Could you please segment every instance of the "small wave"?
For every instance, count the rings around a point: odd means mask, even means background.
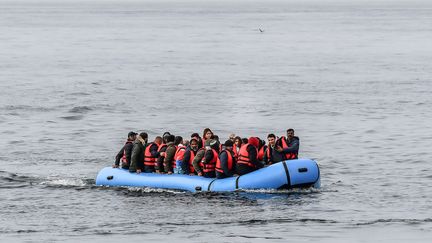
[[[85,113],[92,110],[90,107],[86,106],[76,106],[78,107],[74,107],[68,111],[71,113]]]
[[[364,222],[354,224],[359,226],[364,225],[369,225],[378,224],[385,223],[383,224],[390,223],[397,223],[414,224],[428,223],[432,222],[432,218],[427,218],[423,219],[380,219]]]
[[[39,183],[42,185],[58,187],[84,187],[90,185],[94,185],[94,180],[89,179],[71,178],[56,178],[52,179],[48,179],[41,182]]]
[[[62,119],[69,120],[79,120],[83,119],[84,116],[82,115],[75,115],[73,116],[65,116],[61,117]]]

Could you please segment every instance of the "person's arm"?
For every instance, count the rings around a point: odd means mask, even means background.
[[[132,153],[133,145],[132,143],[125,145],[125,150],[124,148],[126,160],[129,166],[131,162],[131,157]]]
[[[189,163],[191,151],[188,149],[186,149],[182,163],[182,170],[183,170],[185,174],[189,174],[190,173],[189,168]]]
[[[200,163],[203,157],[204,157],[205,151],[203,150],[199,150],[201,151],[198,151],[193,161],[193,166],[198,175],[202,175],[202,170],[200,166]]]
[[[270,148],[270,146],[268,146],[264,152],[263,160],[265,164],[269,164],[269,159],[271,158],[268,158],[267,154],[267,150],[271,149]]]
[[[163,173],[163,169],[164,167],[163,162],[165,158],[165,157],[161,155],[161,153],[166,151],[166,147],[163,147],[158,153],[157,162],[155,168],[156,172],[158,173],[162,171]]]
[[[256,168],[262,168],[263,166],[263,164],[258,161],[257,156],[257,151],[253,146],[249,146],[248,149],[250,162],[255,165]]]
[[[209,162],[212,161],[214,154],[213,156],[213,151],[211,150],[206,150],[203,162],[203,164],[211,163]]]
[[[126,145],[124,145],[121,150],[120,150],[116,156],[115,161],[114,167],[119,167],[120,161],[120,160],[122,157],[124,152],[125,146]]]
[[[284,148],[282,152],[285,154],[288,153],[298,153],[299,147],[299,140],[295,139],[294,140],[292,143],[290,147],[286,148]]]
[[[132,169],[134,169],[138,170],[139,152],[140,154],[141,149],[138,147],[141,146],[137,143],[134,143],[133,146],[132,153],[131,157],[130,170],[133,171]]]
[[[158,148],[157,144],[152,144],[152,146],[150,148],[150,153],[153,158],[157,158],[159,155]]]

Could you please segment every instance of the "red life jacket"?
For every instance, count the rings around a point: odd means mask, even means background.
[[[251,146],[256,150],[258,155],[258,151],[256,147],[248,143],[246,144],[241,146],[241,149],[240,149],[237,163],[239,164],[243,164],[248,166],[251,167],[255,168],[255,165],[252,163],[251,162],[249,158],[249,153],[247,150],[248,147]]]
[[[265,146],[262,146],[258,152],[258,159],[259,161],[263,161],[264,156],[266,148],[267,148],[267,145],[263,145]]]
[[[267,163],[271,161],[272,161],[271,152],[270,154],[271,147],[269,146],[268,145],[265,152],[267,156],[267,161],[264,161]]]
[[[155,166],[157,162],[157,158],[153,157],[150,151],[150,148],[154,145],[158,146],[157,145],[157,144],[153,142],[150,142],[146,147],[144,153],[144,165],[149,166]]]
[[[180,147],[179,145],[178,147],[175,154],[174,159],[175,160],[177,161],[178,160],[182,161],[183,160],[185,151],[186,151],[186,147],[184,146]]]
[[[160,152],[162,149],[167,147],[167,144],[161,144],[158,146],[158,150],[156,151]]]
[[[129,166],[129,164],[126,158],[126,152],[124,148],[122,159],[121,157],[121,159],[122,165],[127,166]],[[133,141],[128,139],[125,143],[126,144],[124,145],[129,144],[133,143]]]
[[[226,152],[227,153],[228,161],[228,170],[231,171],[232,171],[233,167],[233,155],[232,151],[226,150],[224,150],[220,152],[218,157],[217,159],[216,166],[215,170],[221,173],[224,173],[223,168],[222,170],[221,162],[219,157],[222,152]]]
[[[189,152],[190,150],[190,158],[188,162],[189,168],[189,173],[195,173],[195,170],[193,166],[193,161],[195,157],[196,154],[195,151],[194,151],[190,149]]]
[[[285,159],[289,160],[296,159],[298,158],[298,154],[296,153],[286,153],[285,155],[284,153]],[[282,144],[282,148],[284,149],[289,148],[288,143],[287,145],[285,136],[282,136],[280,139]]]
[[[204,173],[212,172],[215,171],[216,163],[218,158],[218,154],[216,150],[212,149],[211,149],[213,153],[213,157],[212,160],[208,163],[203,163],[205,160],[205,155],[204,157],[201,161],[200,165]]]

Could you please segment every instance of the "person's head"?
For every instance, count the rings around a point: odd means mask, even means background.
[[[189,147],[190,141],[186,139],[185,139],[184,138],[182,144],[187,147],[188,145]]]
[[[145,132],[141,132],[139,135],[139,136],[138,140],[139,138],[141,142],[146,143],[148,138],[148,134]]]
[[[183,138],[180,136],[175,136],[174,144],[177,145],[184,143],[183,142]]]
[[[168,135],[166,138],[166,143],[173,142],[175,141],[175,136],[173,135]]]
[[[190,141],[189,147],[194,151],[197,151],[199,147],[198,144],[198,140],[194,138],[193,137]]]
[[[162,144],[162,137],[160,136],[156,136],[154,142],[155,143],[158,145]]]
[[[168,136],[172,135],[168,132],[164,132],[162,137],[163,139],[163,143],[167,143],[167,140]]]
[[[191,136],[191,140],[193,138],[197,140],[201,139],[200,138],[199,134],[197,133],[192,133]]]
[[[136,133],[132,131],[128,133],[128,140],[135,140],[137,135],[137,133]]]
[[[242,143],[242,141],[241,137],[237,136],[236,135],[234,142],[234,143],[239,149],[241,147]]]
[[[259,137],[255,137],[259,140],[259,149],[261,149],[266,143],[266,141],[265,140],[261,140]]]
[[[210,128],[205,128],[203,132],[203,139],[207,140],[212,138],[213,137],[213,133]]]
[[[288,129],[287,130],[287,137],[290,141],[294,136],[294,129],[290,128]]]
[[[248,143],[256,147],[257,149],[259,146],[259,139],[255,137],[251,137],[248,139]]]
[[[219,136],[217,135],[213,135],[212,139],[217,140],[215,141],[221,142],[219,140]]]
[[[242,144],[247,144],[248,142],[248,138],[242,138]]]
[[[229,139],[225,141],[224,145],[225,149],[230,150],[234,149],[233,148],[233,141],[230,139]]]
[[[276,142],[276,138],[275,134],[271,133],[272,134],[268,134],[267,138],[268,142],[269,145],[274,147]]]
[[[229,135],[229,138],[234,144],[235,140],[236,137],[234,133],[232,133]]]

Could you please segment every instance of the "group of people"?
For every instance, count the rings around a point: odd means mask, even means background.
[[[220,179],[228,177],[246,174],[271,164],[286,160],[297,159],[300,142],[298,137],[294,135],[294,130],[291,128],[286,131],[286,136],[277,137],[273,134],[268,134],[267,138],[268,144],[263,140],[257,137],[242,138],[233,134],[222,145],[219,141],[219,137],[212,132],[209,128],[205,128],[202,137],[197,133],[192,134],[190,140],[183,139],[181,136],[175,136],[166,131],[162,136],[157,136],[152,142],[148,142],[148,133],[142,132],[139,134],[129,131],[127,141],[116,156],[114,168],[120,167],[136,173],[182,174],[195,175]]]

